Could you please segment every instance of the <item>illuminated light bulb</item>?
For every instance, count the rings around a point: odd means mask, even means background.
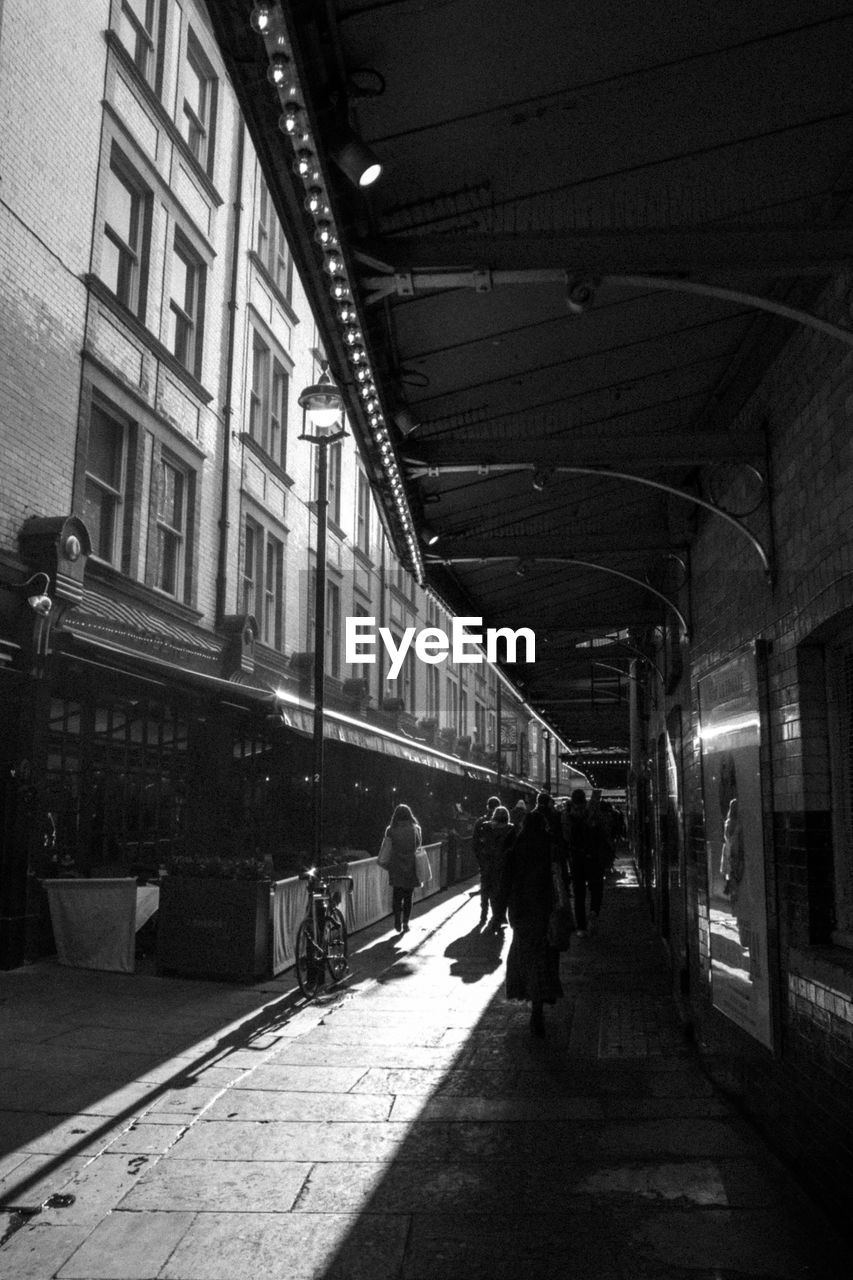
[[[350,361],[354,364],[359,365],[366,361],[367,361],[367,354],[363,346],[356,346],[350,349],[349,354]]]
[[[345,343],[350,346],[355,346],[361,342],[363,336],[360,328],[356,325],[348,325],[345,329],[343,335]]]
[[[302,147],[296,153],[296,158],[293,165],[293,171],[299,176],[305,179],[312,175],[316,169],[316,158],[314,152],[308,148]],[[312,180],[311,185],[313,186],[317,185],[316,180]]]
[[[274,34],[279,29],[280,17],[275,11],[276,5],[269,0],[257,0],[254,6],[249,20],[251,28],[258,34],[265,36]]]
[[[267,70],[267,80],[276,88],[284,88],[290,80],[292,72],[292,60],[289,54],[280,49],[271,55],[270,64]]]
[[[355,374],[357,381],[362,382],[369,378],[371,376],[369,367],[366,363],[358,367]]]
[[[348,282],[346,276],[339,274],[332,277],[331,295],[334,299],[338,300],[350,296],[350,292]]]
[[[337,251],[332,251],[326,255],[325,267],[332,276],[342,275],[345,271],[345,263],[341,254]]]
[[[350,302],[344,302],[339,309],[338,314],[339,318],[343,324],[347,325],[355,323],[358,318],[355,308]]]
[[[304,109],[298,101],[293,99],[286,104],[283,112],[279,118],[278,125],[279,129],[291,138],[295,138],[301,133],[299,139],[300,143],[308,140],[308,134],[304,131],[305,117]]]
[[[308,190],[305,202],[305,208],[310,212],[316,215],[320,213],[323,207],[325,196],[323,188],[318,185],[312,185]]]
[[[317,221],[314,237],[315,241],[320,244],[325,248],[331,248],[336,246],[338,242],[335,232],[334,224],[329,220],[324,218]]]

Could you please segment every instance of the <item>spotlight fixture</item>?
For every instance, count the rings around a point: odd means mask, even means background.
[[[535,491],[541,492],[545,489],[551,478],[551,471],[537,467],[533,474],[532,484]]]
[[[403,435],[408,435],[417,429],[420,425],[411,410],[407,408],[403,408],[394,414],[394,420],[397,426]]]
[[[516,575],[523,578],[527,576],[529,571],[529,565],[527,561],[519,560],[514,571]]]
[[[331,158],[355,186],[362,188],[372,185],[379,177],[382,171],[382,165],[372,151],[354,132],[349,126],[339,124],[335,128],[330,139],[329,152]]]
[[[438,541],[440,536],[438,532],[428,525],[421,526],[421,536],[423,541],[426,546],[432,546]]]
[[[572,276],[567,279],[567,306],[570,314],[579,315],[588,309],[594,302],[598,281],[589,276]]]

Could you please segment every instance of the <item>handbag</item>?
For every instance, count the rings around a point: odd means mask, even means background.
[[[383,838],[377,858],[378,865],[382,868],[387,870],[390,867],[393,847],[391,837],[386,834]]]
[[[555,904],[550,914],[547,927],[546,937],[549,946],[561,952],[569,949],[571,936],[575,929],[575,917],[557,864],[552,864],[552,873],[555,892]]]
[[[425,884],[432,879],[432,871],[428,855],[426,850],[423,846],[419,846],[415,851],[415,859],[416,873],[421,884]]]

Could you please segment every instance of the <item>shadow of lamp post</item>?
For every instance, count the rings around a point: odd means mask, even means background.
[[[312,796],[312,853],[314,866],[319,869],[322,865],[323,810],[325,631],[326,564],[328,448],[347,434],[343,426],[343,398],[328,374],[327,366],[324,361],[319,382],[303,389],[298,399],[303,411],[303,429],[300,437],[318,448],[316,507],[317,523],[316,560],[314,586],[314,652],[313,675],[314,690]]]

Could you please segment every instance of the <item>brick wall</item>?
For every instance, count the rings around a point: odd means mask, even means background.
[[[775,555],[773,583],[766,581],[753,546],[719,519],[701,516],[691,550],[693,636],[690,673],[667,705],[680,701],[684,710],[685,824],[690,981],[689,1010],[709,1071],[744,1107],[836,1213],[849,1212],[853,1198],[853,954],[831,943],[833,858],[852,855],[832,848],[831,799],[821,641],[828,626],[853,606],[853,353],[842,343],[800,326],[732,425],[733,432],[766,424],[769,435],[772,506],[766,502],[743,522]],[[706,848],[698,732],[697,679],[755,639],[768,642],[762,725],[762,773],[765,813],[766,882],[775,1048],[769,1052],[710,1006]],[[826,289],[815,310],[842,326],[849,321],[850,273],[843,274]],[[734,486],[727,497],[738,500]]]
[[[25,0],[5,0],[0,48],[0,135],[3,139],[0,226],[0,433],[4,464],[0,472],[0,547],[15,549],[18,530],[26,517],[69,511],[80,380],[80,353],[86,300],[81,278],[89,265],[105,54],[101,28],[105,22],[105,5],[88,0],[43,8],[36,18]],[[62,110],[60,103],[74,101],[74,111]]]

